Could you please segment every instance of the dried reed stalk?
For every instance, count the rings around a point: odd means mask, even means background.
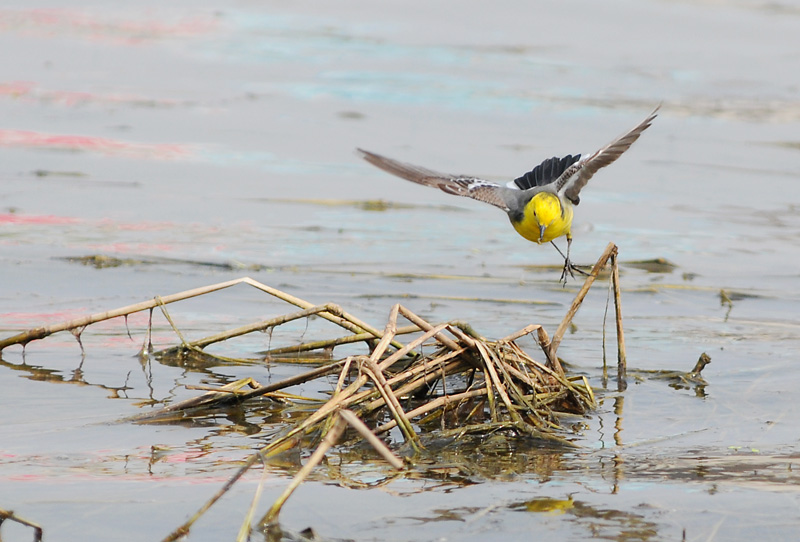
[[[104,312],[82,317],[53,325],[34,328],[5,339],[0,339],[0,352],[8,346],[18,344],[24,346],[32,341],[41,339],[59,331],[74,330],[77,338],[85,327],[91,324],[152,309],[161,306],[214,292],[240,284],[246,284],[293,305],[306,310],[313,309],[315,305],[292,295],[263,284],[248,277],[233,280],[170,295]],[[347,312],[334,310],[335,314],[326,310],[315,313],[322,317],[355,334],[370,333],[377,339],[383,335],[376,329]],[[392,342],[394,348],[400,348],[401,344]]]
[[[34,542],[41,542],[43,535],[43,531],[42,527],[35,523],[25,519],[17,515],[12,511],[8,510],[0,509],[0,524],[7,520],[32,528],[34,532],[34,536],[33,538]]]
[[[182,416],[193,409],[215,407],[269,394],[303,382],[339,372],[334,392],[328,401],[246,460],[242,467],[202,508],[164,540],[175,540],[187,534],[194,523],[252,466],[278,452],[294,446],[310,437],[322,439],[318,447],[259,523],[264,526],[274,522],[287,499],[343,435],[348,423],[397,470],[406,467],[377,436],[399,426],[405,440],[417,450],[423,447],[418,419],[441,417],[443,429],[436,436],[456,436],[474,432],[510,431],[571,445],[558,434],[558,412],[581,414],[595,406],[595,398],[585,377],[567,377],[556,353],[567,329],[602,268],[610,261],[616,313],[619,378],[624,385],[626,357],[622,324],[617,248],[611,242],[597,261],[551,339],[541,325],[530,324],[498,341],[487,340],[464,321],[433,325],[402,305],[393,305],[382,332],[331,303],[316,305],[246,277],[184,292],[50,326],[32,329],[0,341],[0,350],[12,344],[25,344],[68,329],[78,338],[86,325],[159,307],[181,340],[180,346],[165,351],[186,348],[200,351],[209,345],[254,332],[271,329],[291,321],[316,315],[332,322],[351,333],[347,336],[269,350],[265,355],[329,349],[342,344],[367,342],[371,348],[369,355],[353,355],[267,386],[250,379],[242,379],[157,411],[127,419],[140,422],[172,416]],[[302,309],[186,343],[165,307],[170,303],[224,289],[237,284],[247,284]],[[544,355],[544,362],[537,361],[517,345],[515,341],[534,332]],[[471,410],[453,429],[445,429],[445,412],[456,405],[456,417],[461,404],[468,404]],[[264,477],[238,535],[241,541],[248,537]],[[425,357],[416,352],[433,340],[436,352]],[[415,332],[420,334],[404,344],[397,336]],[[364,422],[391,416],[391,421],[372,422],[374,429]],[[412,325],[398,327],[399,316]],[[491,422],[478,424],[488,412]]]

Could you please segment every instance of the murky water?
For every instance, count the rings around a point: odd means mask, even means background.
[[[0,196],[0,332],[7,334],[246,275],[316,303],[335,302],[379,328],[397,301],[433,321],[464,319],[487,336],[500,337],[533,322],[555,329],[577,289],[557,285],[559,257],[551,247],[536,247],[518,236],[498,210],[391,178],[359,161],[352,149],[361,147],[445,171],[509,180],[549,156],[591,151],[635,124],[660,101],[662,114],[627,155],[592,178],[575,213],[573,260],[590,264],[612,240],[623,262],[662,258],[675,265],[652,272],[631,263],[622,267],[623,305],[631,384],[622,395],[610,391],[569,454],[492,441],[474,450],[441,450],[442,465],[459,453],[497,467],[458,476],[420,476],[361,491],[329,484],[323,470],[293,496],[280,518],[288,533],[311,527],[322,537],[373,540],[529,539],[532,533],[572,540],[737,540],[794,538],[800,524],[797,474],[800,304],[800,102],[798,95],[800,9],[791,2],[651,2],[510,4],[346,3],[285,4],[224,2],[204,10],[189,2],[118,7],[106,1],[31,9],[21,2],[0,8]],[[82,336],[86,358],[69,332],[3,352],[0,370],[0,505],[44,526],[46,540],[160,540],[192,514],[235,472],[237,462],[270,439],[259,427],[269,413],[255,409],[188,425],[135,425],[115,422],[159,403],[192,396],[185,384],[219,384],[250,375],[264,383],[296,373],[295,365],[235,365],[191,369],[156,363],[142,365],[134,355],[144,340],[147,316],[129,318],[130,340],[121,319],[92,326]],[[170,308],[177,325],[192,339],[287,311],[276,300],[241,286]],[[558,353],[600,389],[606,287],[592,290]],[[193,528],[191,540],[232,539],[261,476],[253,472]],[[676,387],[637,370],[689,370],[703,351],[711,356],[706,388]],[[267,504],[283,490],[297,460],[273,467],[262,500]],[[245,357],[268,347],[265,335],[234,342],[224,352]],[[316,322],[290,328],[288,340],[331,331]],[[95,254],[124,260],[121,266],[98,268],[77,259]],[[165,320],[156,318],[155,344],[175,344]],[[30,539],[20,527],[4,524],[3,540]],[[385,208],[361,203],[378,199],[399,204]],[[309,384],[292,390],[302,395],[320,392]]]

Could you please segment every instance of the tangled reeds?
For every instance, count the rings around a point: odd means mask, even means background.
[[[616,314],[620,387],[625,383],[625,357],[615,245],[610,244],[597,261],[552,338],[541,325],[531,324],[498,340],[488,340],[463,321],[432,324],[401,305],[394,305],[382,332],[334,304],[315,305],[247,277],[173,295],[52,326],[37,328],[0,341],[0,350],[12,344],[24,345],[58,331],[70,330],[78,337],[88,324],[159,307],[172,325],[165,305],[239,284],[245,283],[301,309],[296,311],[188,343],[173,324],[181,345],[151,354],[157,358],[175,355],[207,355],[203,349],[212,344],[249,333],[273,329],[285,323],[315,315],[342,327],[348,334],[337,338],[270,350],[264,354],[268,359],[288,352],[331,351],[339,345],[364,342],[368,353],[320,362],[319,366],[281,381],[263,385],[250,378],[207,390],[205,394],[127,419],[138,424],[177,418],[259,397],[292,398],[282,391],[292,386],[328,375],[339,374],[330,399],[250,456],[243,466],[194,516],[164,540],[175,540],[188,533],[192,525],[251,467],[277,453],[296,447],[318,446],[284,493],[258,522],[263,528],[275,522],[285,501],[333,445],[366,441],[397,470],[412,468],[414,453],[423,449],[429,437],[456,439],[467,434],[488,434],[501,432],[540,440],[556,446],[573,446],[562,434],[559,416],[584,414],[595,406],[595,398],[586,377],[566,375],[556,351],[591,285],[610,259]],[[542,352],[541,362],[521,349],[515,341],[534,333]],[[260,488],[242,525],[239,540],[247,539],[260,493]],[[388,434],[411,459],[401,459],[386,445]],[[140,354],[150,355],[149,336]],[[401,318],[408,324],[399,327]]]

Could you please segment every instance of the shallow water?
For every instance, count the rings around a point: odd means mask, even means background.
[[[311,526],[322,538],[368,540],[527,538],[532,531],[566,539],[665,540],[792,539],[798,528],[797,353],[800,346],[800,224],[798,58],[790,37],[800,32],[800,10],[791,3],[723,2],[509,3],[491,10],[477,2],[460,2],[458,10],[421,2],[389,4],[359,2],[302,4],[220,2],[212,9],[185,2],[137,4],[137,9],[97,1],[31,10],[23,2],[0,9],[0,41],[5,65],[0,86],[0,333],[7,334],[246,275],[315,303],[334,302],[380,328],[397,301],[432,321],[465,320],[489,337],[501,337],[533,322],[554,331],[578,287],[557,285],[559,255],[518,238],[500,211],[389,177],[357,159],[352,149],[361,147],[445,171],[509,180],[549,156],[591,151],[638,122],[661,101],[660,117],[625,156],[591,180],[575,213],[573,259],[591,264],[611,240],[619,245],[623,263],[662,257],[676,266],[653,273],[629,263],[622,266],[623,308],[631,380],[627,392],[609,393],[578,439],[581,449],[566,454],[494,441],[474,450],[440,450],[443,465],[460,459],[496,466],[463,478],[423,476],[360,491],[325,483],[324,470],[299,489],[281,515],[281,527],[292,534]],[[296,373],[296,365],[187,367],[142,363],[134,356],[145,338],[146,314],[129,318],[130,340],[120,319],[90,327],[82,336],[86,358],[69,332],[3,351],[0,369],[0,505],[44,526],[46,540],[162,539],[201,506],[236,470],[235,462],[270,439],[259,427],[272,414],[258,409],[190,425],[135,425],[115,422],[160,402],[192,396],[185,384],[218,384],[250,376],[264,383]],[[242,286],[170,308],[182,332],[193,338],[285,312],[284,306],[250,288]],[[602,389],[602,331],[607,289],[600,283],[588,297],[558,354]],[[232,539],[261,476],[253,472],[195,526],[190,539]],[[704,389],[678,389],[637,370],[689,370],[703,351],[711,356]],[[283,490],[297,464],[273,465],[262,498],[268,504]],[[246,357],[269,346],[265,335],[233,342],[225,353]],[[290,328],[288,340],[334,332],[314,322]],[[76,259],[96,255],[124,259],[123,266],[97,268]],[[155,345],[176,344],[165,320],[156,318]],[[3,540],[30,539],[20,527],[4,524]],[[321,390],[307,384],[291,391],[311,395]],[[398,206],[363,205],[380,199]]]

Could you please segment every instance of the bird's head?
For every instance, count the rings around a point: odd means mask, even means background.
[[[548,192],[540,192],[533,197],[529,205],[532,210],[533,216],[539,228],[539,243],[543,242],[546,229],[556,220],[562,217],[562,207],[559,198],[555,195]]]

